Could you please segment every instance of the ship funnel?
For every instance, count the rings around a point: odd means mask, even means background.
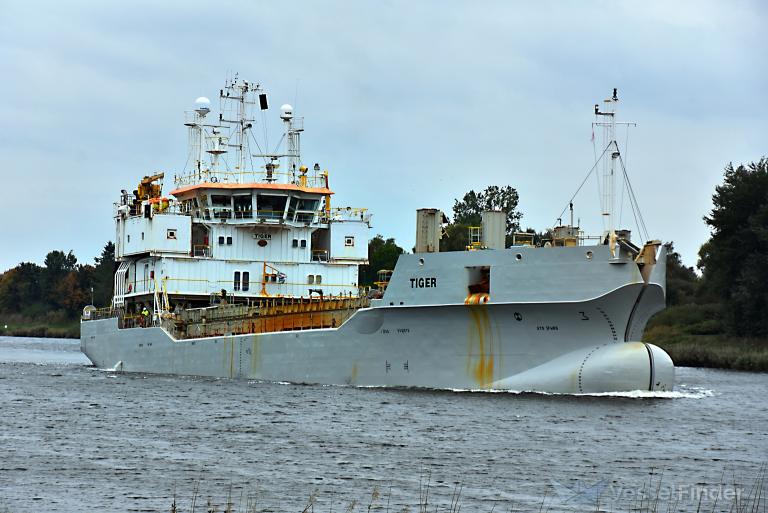
[[[496,249],[501,250],[505,248],[506,226],[506,220],[507,216],[505,212],[499,210],[483,211],[481,215],[482,223],[482,246],[487,249]]]
[[[415,253],[420,253],[439,252],[439,242],[442,236],[442,225],[445,216],[441,210],[425,208],[417,210],[417,224]]]

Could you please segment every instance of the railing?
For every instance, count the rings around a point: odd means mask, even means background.
[[[224,288],[228,293],[235,289],[233,279],[223,280],[211,280],[203,278],[165,278],[167,293],[172,294],[203,294],[218,293]],[[250,282],[250,291],[242,294],[254,296],[261,294],[272,296],[300,297],[300,294],[291,294],[287,292],[315,288],[320,284],[304,281],[279,281],[275,272],[275,279],[259,280]],[[329,294],[335,294],[359,288],[355,285],[323,282],[322,287]],[[150,291],[140,291],[139,295],[154,292]]]
[[[81,320],[86,321],[104,319],[112,318],[118,316],[119,312],[117,309],[111,307],[107,307],[95,309],[88,307],[89,309],[84,311]]]
[[[365,221],[369,217],[367,208],[340,207],[336,207],[327,212],[323,212],[323,221],[326,222],[329,220],[356,220]]]
[[[285,211],[279,210],[256,210],[256,217],[260,219],[282,219]]]
[[[153,209],[152,215],[187,215],[191,216],[193,212],[194,208],[186,208],[180,203],[173,200],[169,200],[168,206],[164,208],[156,207],[154,205],[158,205],[157,203],[153,205]],[[114,215],[117,215],[119,208],[124,206],[129,208],[127,217],[142,217],[144,214],[141,208],[138,209],[132,212],[131,209],[132,205],[125,205],[117,202],[113,203],[114,211]]]
[[[329,258],[329,251],[327,250],[313,250],[312,253],[312,261],[319,262],[328,262]]]
[[[211,247],[208,245],[193,245],[193,256],[198,257],[202,257],[211,258]]]
[[[217,171],[208,170],[204,171],[174,176],[174,182],[176,186],[183,186],[194,185],[204,183],[235,183],[239,184],[256,183],[267,183],[300,185],[300,174],[298,173],[261,170],[239,171],[232,172],[226,171]],[[326,184],[326,177],[320,174],[306,176],[306,187],[317,188],[325,188]]]
[[[235,210],[234,213],[234,218],[237,219],[249,219],[253,218],[253,210],[249,209],[245,210]]]

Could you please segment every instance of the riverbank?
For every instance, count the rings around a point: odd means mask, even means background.
[[[718,305],[689,305],[671,306],[650,319],[642,340],[662,347],[672,358],[676,366],[699,367],[764,372],[768,372],[768,339],[737,337],[724,333],[720,319],[721,312]]]
[[[80,321],[77,319],[60,321],[52,323],[42,320],[36,320],[28,319],[18,316],[14,316],[0,320],[0,335],[5,336],[27,337],[50,338],[61,338],[80,339]]]

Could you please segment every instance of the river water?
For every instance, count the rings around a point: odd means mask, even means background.
[[[205,511],[208,498],[219,507],[231,496],[237,510],[301,512],[311,499],[316,511],[419,511],[425,501],[428,511],[450,511],[452,497],[457,497],[461,511],[611,511],[650,510],[697,511],[728,511],[736,500],[746,504],[768,458],[768,374],[679,368],[675,393],[590,396],[403,390],[281,384],[236,380],[117,374],[90,367],[75,341],[0,337],[0,512],[169,511],[175,495],[180,511]]]

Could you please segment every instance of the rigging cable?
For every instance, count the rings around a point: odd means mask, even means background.
[[[273,154],[277,154],[280,147],[281,146],[286,134],[284,132],[282,136],[280,139],[277,143],[273,152]]]
[[[628,189],[630,193],[630,200],[633,205],[633,214],[636,214],[636,222],[638,222],[638,227],[642,232],[643,237],[648,241],[648,231],[643,218],[637,199],[630,181],[629,180],[624,161],[621,155],[619,155],[619,160],[621,164],[625,180],[627,181]]]
[[[258,150],[260,155],[266,165],[267,162],[267,158],[265,153],[262,149],[252,132],[250,134],[252,139]],[[250,156],[253,157],[253,155]]]
[[[610,143],[603,151],[599,159],[595,163],[587,174],[584,179],[562,211],[558,217],[558,219],[562,219],[562,217],[579,192],[590,176],[596,168],[598,164],[610,147]]]

